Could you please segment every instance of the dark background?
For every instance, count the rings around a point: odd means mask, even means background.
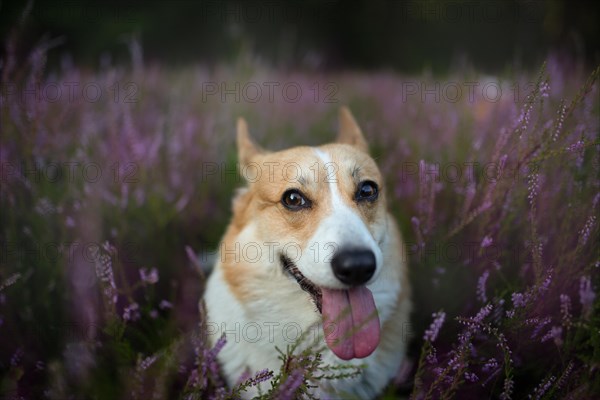
[[[33,2],[30,15],[24,24],[19,51],[25,52],[42,36],[60,39],[59,51],[49,61],[54,64],[65,54],[70,54],[79,65],[98,67],[101,57],[116,62],[129,58],[127,43],[134,37],[142,44],[144,61],[172,65],[194,62],[213,63],[234,61],[241,54],[252,54],[277,67],[332,69],[392,69],[403,72],[420,72],[424,69],[439,73],[469,65],[486,72],[502,71],[508,66],[537,68],[550,51],[581,60],[594,67],[600,61],[600,2],[561,0],[494,0],[488,1],[436,0],[414,1],[388,0],[352,1],[332,0],[312,0],[277,2],[270,0],[226,1],[161,0],[57,1],[40,0]],[[1,1],[0,6],[0,26],[3,39],[14,26],[27,1]]]

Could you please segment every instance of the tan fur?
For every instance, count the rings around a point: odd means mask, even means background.
[[[339,115],[339,133],[336,142],[342,144],[349,144],[364,152],[368,152],[368,145],[363,136],[362,131],[347,107],[341,107]]]

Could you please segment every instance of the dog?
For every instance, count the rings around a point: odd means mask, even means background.
[[[339,113],[339,131],[335,142],[316,147],[296,147],[271,153],[254,144],[244,118],[237,121],[237,142],[240,173],[248,183],[233,199],[233,217],[219,246],[219,256],[207,283],[204,299],[209,327],[209,339],[212,346],[224,333],[228,341],[217,356],[228,385],[234,385],[242,375],[268,369],[278,373],[282,363],[276,348],[283,349],[310,331],[321,345],[322,364],[360,366],[359,376],[314,382],[314,395],[326,398],[372,398],[380,394],[399,369],[405,357],[411,303],[404,244],[397,225],[387,209],[383,178],[375,162],[368,154],[368,145],[350,110],[343,106]]]

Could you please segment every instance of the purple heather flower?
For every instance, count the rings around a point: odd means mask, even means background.
[[[227,342],[226,336],[222,335],[217,341],[213,347],[210,351],[210,355],[212,359],[216,359],[217,354],[220,352]]]
[[[432,181],[439,182],[440,180],[440,165],[437,163],[430,164],[422,161],[424,163],[419,166],[423,165],[422,166],[426,169],[425,170],[421,172],[423,173],[428,177],[427,180]]]
[[[113,273],[112,262],[110,255],[105,253],[100,253],[99,249],[94,249],[94,259],[96,274],[104,287],[103,292],[108,303],[114,305],[117,301],[117,291]]]
[[[145,373],[144,372],[156,361],[157,357],[156,355],[152,355],[145,358],[143,358],[139,354],[137,361],[135,369],[133,376],[134,385],[131,390],[130,394],[132,398],[140,398],[143,391],[144,377]]]
[[[63,351],[62,355],[66,369],[70,375],[80,379],[82,379],[86,377],[94,366],[96,362],[92,346],[90,344],[83,341],[68,342]]]
[[[562,375],[558,381],[556,385],[557,390],[559,390],[563,387],[570,375],[574,366],[574,364],[572,360],[571,360]]]
[[[596,209],[597,204],[600,202],[600,192],[598,192],[594,197],[592,203],[592,209]]]
[[[576,152],[580,151],[584,148],[585,144],[584,141],[580,140],[569,146],[565,149],[568,152]]]
[[[552,274],[553,270],[550,268],[548,271],[547,277],[546,278],[538,288],[538,293],[540,294],[545,292],[548,291],[550,285],[552,281]]]
[[[433,342],[435,341],[442,326],[444,322],[446,317],[446,313],[442,311],[431,314],[434,319],[429,328],[425,332],[424,337],[423,337],[425,341]]]
[[[454,355],[453,356],[448,363],[448,367],[451,367],[452,370],[457,370],[462,367],[464,366],[464,362],[460,360],[461,356],[461,351],[452,351],[449,353]],[[463,337],[467,337],[469,335],[467,335]],[[463,342],[462,338],[460,342]]]
[[[588,276],[582,276],[580,279],[580,286],[579,291],[580,301],[582,305],[583,309],[583,313],[586,318],[590,315],[592,308],[593,303],[596,295],[592,287],[591,280]]]
[[[571,300],[569,296],[565,294],[560,294],[560,310],[562,318],[563,326],[568,329],[571,327],[572,323],[571,318],[572,320],[571,309]]]
[[[523,307],[527,304],[528,298],[528,297],[530,297],[525,294],[517,292],[513,292],[511,296],[514,308],[518,308]]]
[[[251,379],[250,377],[250,382],[251,386],[255,386],[272,378],[273,376],[273,372],[267,369],[263,369],[255,374]]]
[[[426,359],[426,361],[430,364],[435,365],[438,363],[437,352],[436,348],[432,346],[431,351],[427,354]]]
[[[434,367],[433,370],[434,376],[438,377],[442,374],[444,370],[443,368],[438,366],[439,367]]]
[[[545,81],[540,84],[539,91],[540,97],[545,98],[549,97],[550,87],[548,81]]]
[[[525,104],[525,105],[521,111],[517,120],[517,122],[515,130],[519,135],[519,139],[521,139],[523,134],[527,129],[530,121],[530,114],[531,108],[529,104]]]
[[[504,306],[505,300],[500,298],[495,298],[493,302],[494,309],[491,318],[492,316],[492,321],[496,324],[500,324],[502,320],[503,316],[505,312],[504,310]]]
[[[486,283],[489,276],[489,271],[487,270],[479,277],[477,285],[477,295],[478,299],[485,303],[486,301],[487,303],[486,288]]]
[[[292,371],[292,372],[279,388],[278,394],[276,398],[282,400],[290,400],[298,398],[295,394],[298,389],[304,381],[304,372],[300,369],[296,369]]]
[[[13,285],[15,283],[16,283],[21,276],[21,274],[19,273],[15,273],[1,283],[0,286],[0,292],[6,288]]]
[[[152,356],[147,357],[140,361],[139,367],[141,370],[145,370],[147,369],[156,361],[157,357],[156,355],[152,355]]]
[[[545,342],[550,339],[553,339],[556,345],[558,346],[562,345],[562,327],[558,326],[553,326],[547,334],[542,337],[541,342]]]
[[[510,366],[513,362],[512,357],[512,351],[509,347],[505,335],[500,331],[497,336],[498,342],[497,340],[496,346],[501,349],[507,359],[507,362]],[[512,380],[512,376],[506,376],[504,383],[504,387],[503,391],[500,396],[501,399],[510,399],[514,385],[514,381]],[[500,371],[500,368],[496,370],[496,371]]]
[[[421,231],[420,221],[417,217],[414,216],[411,218],[411,222],[414,230],[417,237],[417,244],[419,248],[419,250],[423,248],[425,244],[423,238],[422,229]]]
[[[203,376],[202,381],[200,380],[200,376],[198,370],[199,369],[194,368],[190,373],[187,380],[187,385],[188,385],[194,388],[203,387],[206,380],[206,376]]]
[[[532,172],[527,176],[528,186],[528,198],[530,205],[533,205],[534,201],[537,196],[539,188],[539,174],[536,172]]]
[[[594,215],[590,215],[590,216],[587,220],[583,228],[580,230],[579,235],[580,235],[579,242],[580,246],[584,246],[587,242],[594,226],[596,221],[596,216]]]
[[[496,178],[491,182],[495,185],[499,179],[501,179],[503,176],[506,164],[507,158],[508,160],[508,156],[507,154],[503,154],[499,159],[498,164],[496,171]],[[486,193],[486,198],[489,198],[490,193]],[[491,186],[490,189],[492,188]]]
[[[557,119],[554,132],[553,135],[552,140],[555,141],[557,140],[559,135],[562,130],[564,121],[565,120],[566,110],[567,109],[563,101],[561,104],[557,112]]]
[[[134,302],[127,306],[124,310],[123,314],[123,318],[126,322],[127,321],[133,320],[134,321],[140,318],[139,308],[138,304]]]
[[[481,308],[474,318],[472,319],[472,323],[476,325],[480,325],[483,321],[483,319],[489,315],[493,308],[492,304],[489,304]]]
[[[24,353],[23,348],[19,347],[13,354],[11,358],[10,362],[12,366],[16,366],[20,364],[21,360],[24,355]]]
[[[551,322],[551,318],[549,317],[543,318],[541,319],[536,317],[536,318],[529,319],[525,321],[526,324],[531,325],[535,325],[535,327],[531,336],[532,340],[533,339],[538,336],[538,335],[543,328]]]
[[[493,244],[493,239],[490,237],[486,235],[483,239],[480,246],[482,248],[486,248]]]
[[[52,203],[48,198],[44,197],[43,196],[37,203],[35,207],[35,211],[40,215],[44,216],[52,214],[56,212],[56,209]]]
[[[479,380],[478,376],[474,373],[473,373],[466,371],[464,374],[466,380],[473,383],[478,381]]]
[[[159,305],[159,308],[162,309],[168,309],[173,307],[172,303],[166,300],[162,300]]]
[[[74,227],[75,225],[75,221],[71,216],[67,216],[65,220],[65,226],[70,227]]]
[[[152,268],[149,273],[147,269],[148,268],[140,268],[139,271],[140,278],[142,282],[150,284],[154,284],[158,282],[159,280],[159,276],[158,271],[156,268]]]
[[[224,400],[228,398],[226,389],[223,387],[218,387],[215,391],[215,393],[209,397],[209,400]]]
[[[486,372],[495,370],[498,366],[498,362],[495,358],[491,358],[483,365],[482,370],[484,372]]]
[[[202,344],[198,343],[195,347],[195,353],[198,355],[202,354],[201,360],[202,362],[200,366],[202,370],[201,376],[205,381],[208,371],[217,379],[219,379],[219,366],[217,360],[218,353],[220,352],[227,342],[226,336],[223,334],[217,341],[211,350],[203,349],[202,350],[198,347]]]
[[[504,381],[503,390],[503,391],[500,396],[500,400],[510,400],[514,386],[514,382],[512,378],[513,377],[506,377]]]
[[[534,393],[528,396],[529,399],[533,399],[537,400],[541,399],[551,386],[554,381],[556,380],[555,376],[551,376],[543,381],[534,389]]]

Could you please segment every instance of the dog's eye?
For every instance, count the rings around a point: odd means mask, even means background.
[[[300,209],[310,207],[310,201],[306,199],[304,195],[299,191],[295,189],[290,189],[285,192],[282,197],[281,201],[284,206],[290,210],[295,211]]]
[[[376,183],[372,181],[364,181],[359,184],[355,197],[357,201],[361,201],[365,200],[370,201],[374,201],[378,196],[378,187]]]

